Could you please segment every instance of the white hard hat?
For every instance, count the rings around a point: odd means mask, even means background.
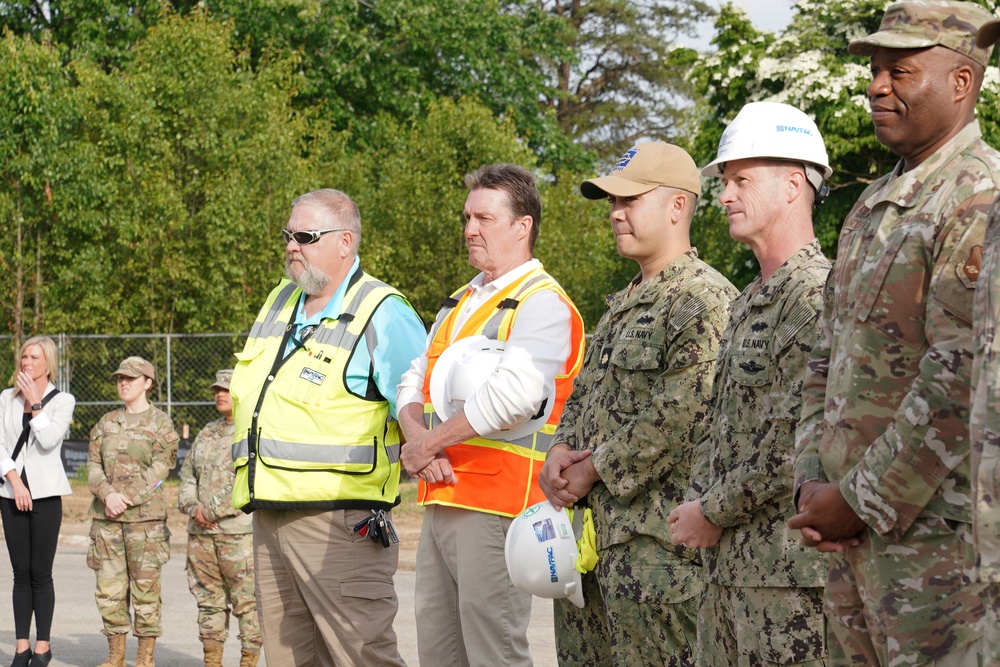
[[[432,369],[430,380],[431,401],[435,411],[443,421],[464,410],[464,403],[483,385],[498,366],[505,347],[504,342],[478,335],[459,339],[445,349]],[[545,423],[553,408],[553,401],[547,401],[542,415],[511,428],[482,436],[488,438],[500,438],[512,440],[526,436],[539,430]]]
[[[566,510],[562,508],[557,511],[550,502],[544,501],[526,509],[513,520],[508,530],[505,543],[505,557],[509,576],[514,586],[540,598],[557,599],[567,598],[581,609],[584,605],[581,575],[576,568],[577,554],[576,537]]]
[[[823,139],[814,121],[802,111],[787,104],[767,102],[753,102],[744,106],[724,132],[719,143],[716,159],[702,168],[701,173],[705,176],[722,177],[725,163],[747,158],[771,158],[805,163],[808,180],[817,192],[821,190],[824,179],[829,178],[832,173]]]

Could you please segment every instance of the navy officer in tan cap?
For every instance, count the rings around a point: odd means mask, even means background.
[[[990,51],[976,46],[976,32],[992,16],[975,2],[898,2],[888,7],[877,32],[849,43],[851,54],[869,56],[872,79],[867,91],[876,138],[900,158],[894,169],[867,188],[843,223],[836,260],[825,290],[820,342],[814,346],[803,385],[802,410],[797,430],[795,494],[798,512],[788,525],[800,530],[805,543],[831,553],[825,597],[830,665],[976,665],[983,625],[982,585],[973,581],[969,412],[974,335],[972,325],[973,297],[979,273],[987,212],[997,198],[1000,155],[983,142],[974,111]]]
[[[564,600],[555,600],[555,630],[560,665],[692,665],[701,582],[698,551],[672,543],[666,517],[684,498],[697,431],[707,415],[716,358],[729,315],[729,303],[738,293],[728,280],[700,259],[688,236],[701,190],[699,169],[683,149],[663,142],[640,143],[626,152],[607,176],[582,182],[581,193],[589,199],[606,199],[610,206],[610,223],[619,255],[637,261],[640,272],[623,290],[608,297],[609,308],[598,323],[539,479],[547,498],[557,506],[585,505],[592,510],[599,560],[595,570],[583,576],[585,607],[579,610]]]

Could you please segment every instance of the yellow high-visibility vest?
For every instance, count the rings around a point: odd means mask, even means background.
[[[398,504],[399,458],[400,443],[398,423],[390,418],[388,402],[383,398],[354,395],[346,386],[347,365],[356,346],[367,345],[371,354],[377,342],[368,324],[375,310],[385,299],[401,293],[357,269],[345,294],[343,311],[337,320],[323,320],[310,337],[283,360],[301,290],[285,279],[269,295],[252,328],[244,350],[240,352],[231,383],[235,428],[233,458],[236,474],[231,505],[246,512],[256,509],[299,509],[390,508]]]

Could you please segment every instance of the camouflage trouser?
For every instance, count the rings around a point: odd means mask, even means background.
[[[1000,667],[1000,582],[993,582],[988,585],[986,593],[986,621],[983,640],[983,667]]]
[[[941,664],[964,652],[969,645],[980,642],[984,623],[983,584],[971,582],[970,575],[975,558],[970,524],[945,521],[936,517],[918,517],[901,543],[889,543],[868,528],[860,546],[829,555],[830,568],[825,593],[825,608],[828,624],[829,664],[833,667],[853,667],[857,665],[881,665],[889,667]]]
[[[733,587],[708,584],[705,590],[698,619],[698,667],[761,667],[771,665],[805,665],[817,667],[825,665],[826,651],[823,603],[823,588],[779,588]]]
[[[221,534],[189,534],[187,549],[187,573],[190,590],[197,600],[198,610],[199,637],[203,640],[208,639],[225,642],[228,635],[230,606],[239,623],[240,637],[242,648],[256,650],[261,647],[261,636],[256,606],[254,584],[253,535],[248,533],[231,535]]]
[[[134,612],[133,635],[140,637],[157,637],[162,635],[161,618],[161,592],[160,569],[169,558],[169,532],[165,520],[159,520],[131,523],[94,519],[91,529],[87,565],[96,572],[97,583],[95,597],[104,625],[104,635],[126,634],[130,627],[129,602]]]
[[[584,578],[585,607],[580,610],[566,600],[557,600],[554,606],[555,634],[560,667],[604,665],[619,667],[636,667],[650,665],[681,667],[693,665],[697,612],[702,587],[699,567],[665,549],[653,538],[640,536],[627,543],[600,550],[598,567]]]

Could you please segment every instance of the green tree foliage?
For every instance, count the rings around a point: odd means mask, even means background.
[[[685,77],[686,70],[670,57],[679,36],[694,36],[698,22],[712,15],[711,5],[703,0],[543,0],[542,5],[553,15],[566,21],[573,29],[565,34],[567,50],[551,55],[557,87],[556,94],[547,97],[546,104],[555,111],[563,131],[587,147],[597,150],[604,158],[617,155],[641,138],[672,140],[681,133],[686,101],[692,97],[691,87]]]
[[[19,35],[27,35],[56,46],[63,52],[65,59],[87,58],[106,68],[116,67],[131,59],[131,50],[134,45],[158,19],[161,11],[161,0],[135,0],[127,2],[116,0],[53,0],[45,2],[37,0],[7,0],[0,4],[0,24]]]
[[[282,264],[279,232],[292,198],[317,181],[310,146],[321,145],[316,156],[334,154],[338,138],[292,107],[295,79],[291,61],[273,61],[255,71],[247,66],[243,55],[231,52],[228,27],[198,14],[184,19],[170,13],[140,42],[128,71],[104,72],[85,61],[61,70],[53,50],[7,34],[0,87],[11,89],[10,129],[22,125],[19,159],[27,162],[20,173],[5,172],[5,219],[24,219],[23,247],[13,255],[22,265],[34,258],[35,286],[19,288],[40,302],[30,327],[19,323],[15,310],[3,304],[12,331],[19,334],[26,330],[192,332],[246,327]],[[35,106],[17,100],[38,100]]]
[[[63,142],[77,120],[71,83],[52,49],[41,46],[30,40],[5,33],[0,41],[0,124],[4,129],[0,134],[0,164],[4,165],[0,183],[0,219],[4,220],[4,234],[0,236],[0,270],[6,278],[0,282],[0,302],[3,308],[3,324],[13,331],[35,330],[44,322],[46,277],[44,269],[53,234],[60,221],[61,203],[53,194],[53,185],[72,169],[72,160],[64,150]]]

